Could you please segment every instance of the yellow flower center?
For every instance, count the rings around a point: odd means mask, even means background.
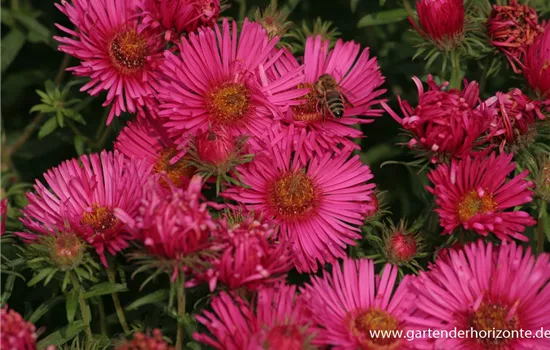
[[[129,29],[116,35],[112,41],[109,50],[109,55],[114,66],[123,74],[130,74],[140,69],[145,65],[149,50],[147,40],[144,36],[140,34],[134,29]]]
[[[458,214],[459,218],[462,222],[466,222],[474,216],[478,214],[484,214],[488,212],[494,211],[497,207],[497,203],[494,199],[492,193],[484,193],[480,195],[477,190],[472,190],[463,196],[459,203],[458,208]]]
[[[114,227],[119,223],[118,219],[114,215],[113,211],[111,208],[94,204],[91,212],[85,212],[82,214],[81,223],[86,226],[91,227],[96,234],[103,234],[108,230]]]
[[[291,107],[293,114],[293,118],[297,121],[310,122],[314,122],[322,119],[322,115],[317,109],[317,99],[313,97],[311,90],[307,95],[302,98],[306,101],[299,105],[293,106]],[[300,84],[297,88],[308,88],[312,89],[312,84]]]
[[[315,197],[315,188],[311,179],[302,173],[287,174],[274,183],[269,190],[268,201],[270,205],[278,215],[284,218],[295,218],[311,211],[314,207]]]
[[[222,84],[211,91],[206,97],[206,106],[213,120],[214,121],[223,125],[232,125],[241,121],[246,115],[250,108],[250,91],[244,84],[231,82],[227,82]]]
[[[188,164],[185,157],[183,157],[173,164],[169,163],[178,152],[172,148],[167,148],[160,153],[157,161],[153,167],[153,173],[165,173],[171,183],[177,187],[182,187],[184,179],[192,177],[196,169]],[[160,182],[164,187],[169,187],[169,184],[161,177]]]
[[[384,338],[380,332],[378,337],[370,333],[376,331],[395,331],[399,330],[398,321],[395,317],[384,311],[377,308],[373,308],[361,313],[357,316],[351,319],[350,327],[352,332],[358,338],[364,349],[391,350],[395,350],[399,349],[400,343],[400,339],[387,334]]]
[[[469,325],[478,331],[492,331],[487,333],[488,336],[475,338],[478,342],[484,344],[489,349],[501,349],[501,346],[507,343],[510,338],[500,337],[497,338],[493,330],[504,331],[520,330],[517,314],[508,316],[510,308],[498,304],[484,303],[471,316]],[[489,337],[492,333],[494,337]]]

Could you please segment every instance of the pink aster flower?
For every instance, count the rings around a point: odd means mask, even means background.
[[[543,34],[538,35],[535,41],[527,50],[524,60],[524,75],[532,89],[538,93],[543,98],[550,100],[550,21],[545,26]]]
[[[496,95],[488,99],[485,103],[491,110],[494,114],[493,122],[490,125],[489,132],[492,136],[494,140],[500,144],[499,148],[502,153],[506,144],[513,146],[523,142],[528,144],[532,142],[529,138],[529,133],[533,131],[534,125],[537,120],[546,118],[542,113],[540,107],[540,102],[532,100],[518,89],[514,89],[507,93],[497,92]]]
[[[436,210],[440,217],[440,224],[444,229],[443,234],[450,234],[459,227],[469,230],[473,230],[486,237],[492,231],[500,240],[508,240],[513,237],[527,242],[527,238],[522,234],[526,226],[532,226],[537,222],[525,211],[505,211],[509,209],[530,202],[533,195],[532,189],[533,183],[527,180],[528,169],[511,179],[507,178],[515,169],[515,163],[511,162],[514,154],[502,154],[496,157],[494,153],[487,158],[481,156],[459,160],[452,160],[451,166],[442,163],[427,175],[434,187],[426,187],[435,196],[435,200],[438,206]]]
[[[417,310],[407,321],[419,329],[429,329],[449,332],[454,329],[470,332],[465,338],[451,337],[443,337],[417,340],[424,343],[422,349],[430,349],[483,350],[543,349],[550,348],[550,338],[535,338],[536,331],[550,328],[550,320],[547,316],[550,311],[550,268],[549,255],[545,253],[535,257],[529,249],[525,250],[514,243],[503,242],[503,246],[497,247],[479,240],[478,242],[469,244],[462,251],[450,250],[447,256],[438,259],[427,272],[422,271],[412,284],[418,296],[415,303]],[[532,331],[532,338],[519,337],[520,331]],[[492,330],[498,330],[501,336],[497,338],[495,334]],[[482,331],[486,337],[478,336]]]
[[[491,110],[483,104],[479,105],[479,85],[474,82],[466,83],[462,92],[455,89],[446,92],[448,82],[438,86],[431,75],[428,78],[428,91],[424,91],[422,83],[417,77],[413,78],[418,90],[418,105],[414,109],[407,101],[403,101],[398,97],[400,108],[405,117],[401,118],[384,103],[383,105],[387,112],[405,129],[411,133],[412,137],[408,143],[410,148],[420,149],[431,156],[432,162],[438,162],[440,157],[447,157],[451,156],[459,158],[472,154],[472,150],[483,143],[479,139],[487,129],[491,121]]]
[[[543,32],[543,27],[539,24],[537,12],[531,7],[527,5],[521,4],[516,0],[510,0],[508,4],[502,5],[493,4],[493,9],[487,22],[488,28],[488,33],[491,39],[491,44],[503,52],[506,56],[515,73],[520,73],[525,51],[534,41],[539,34]]]
[[[419,34],[430,39],[441,49],[449,50],[457,46],[460,42],[464,31],[465,15],[465,8],[463,0],[417,0],[416,5],[420,27],[415,22],[410,19],[411,24]]]
[[[21,220],[26,227],[35,233],[51,235],[61,232],[72,231],[95,248],[105,266],[107,266],[105,250],[113,254],[127,247],[128,241],[134,238],[114,215],[114,210],[121,209],[131,216],[137,215],[142,193],[142,188],[150,171],[150,167],[142,161],[126,160],[121,153],[104,151],[100,154],[84,155],[79,158],[66,161],[60,165],[47,171],[44,176],[50,191],[38,179],[34,187],[36,193],[27,193],[29,204],[21,211],[24,215]],[[36,236],[32,233],[19,233],[20,236],[31,239]]]
[[[306,164],[296,160],[290,147],[283,143],[287,140],[283,138],[281,142],[267,145],[265,154],[258,154],[254,161],[237,168],[247,188],[229,188],[223,195],[240,203],[252,211],[261,213],[274,220],[280,227],[280,240],[289,242],[293,252],[294,264],[299,271],[317,271],[317,263],[333,262],[336,258],[345,257],[345,246],[355,244],[354,239],[360,238],[359,227],[370,210],[374,209],[371,204],[373,191],[375,184],[367,182],[373,178],[368,166],[362,164],[358,155],[350,158],[351,150],[347,149],[337,154],[329,152],[314,155]]]
[[[337,150],[339,144],[349,147],[358,147],[350,138],[361,138],[363,133],[350,125],[372,123],[374,117],[382,116],[383,110],[372,108],[384,100],[379,98],[387,90],[379,89],[385,80],[381,73],[376,58],[369,56],[369,48],[361,49],[360,45],[354,42],[345,42],[338,40],[334,48],[329,51],[329,41],[319,37],[308,37],[305,47],[305,54],[303,60],[305,74],[299,86],[306,89],[309,93],[302,99],[300,104],[293,106],[283,115],[282,122],[284,126],[290,125],[296,129],[293,144],[295,150],[302,150],[302,158],[307,158],[315,152],[321,152],[325,150]],[[337,118],[326,105],[324,96],[318,96],[314,86],[316,82],[325,83],[328,79],[335,83],[338,87],[343,104],[343,114]],[[299,65],[297,61],[286,49],[280,60],[274,67],[272,74],[276,76],[284,76],[289,71],[296,69]]]
[[[144,28],[149,27],[153,29],[159,29],[165,33],[165,38],[169,39],[187,32],[193,32],[200,26],[214,26],[219,17],[221,7],[220,0],[138,0],[137,6],[140,10],[143,17],[142,24]]]
[[[137,159],[143,159],[146,163],[152,167],[152,173],[168,188],[169,186],[164,179],[168,179],[173,184],[178,187],[185,187],[196,169],[190,164],[181,145],[177,145],[158,121],[159,120],[139,118],[134,121],[129,122],[121,131],[115,142],[115,149],[119,151],[127,157]]]
[[[234,224],[227,223],[227,219],[222,220],[220,236],[223,237],[223,252],[217,261],[212,264],[212,271],[215,277],[210,279],[211,283],[210,289],[214,290],[216,282],[220,282],[232,290],[243,286],[250,290],[255,290],[262,286],[270,285],[285,279],[287,273],[292,267],[292,261],[288,245],[283,243],[276,242],[275,237],[277,232],[273,222],[259,218],[255,218],[252,214],[248,214]]]
[[[259,24],[245,21],[237,37],[237,23],[225,20],[220,27],[199,29],[198,34],[192,33],[179,44],[179,55],[166,51],[166,59],[162,69],[165,75],[171,78],[162,85],[159,96],[161,102],[159,116],[166,118],[165,126],[175,135],[189,135],[207,131],[209,127],[215,125],[224,127],[234,135],[260,136],[269,129],[274,115],[281,115],[289,105],[298,103],[295,99],[305,93],[294,88],[302,79],[302,67],[297,67],[284,76],[276,80],[270,80],[265,72],[278,60],[279,54],[272,54],[278,39],[269,40],[265,29]]]
[[[331,276],[327,274],[323,277],[313,277],[310,285],[306,286],[302,293],[311,314],[312,321],[319,325],[318,334],[315,340],[315,345],[330,346],[336,349],[411,349],[415,343],[405,339],[373,337],[370,331],[408,331],[407,319],[413,310],[415,296],[409,290],[410,279],[406,276],[395,289],[398,269],[388,263],[380,276],[375,274],[373,261],[366,259],[345,259],[342,268],[334,266]]]
[[[213,248],[212,239],[217,231],[217,227],[208,210],[211,206],[220,209],[212,203],[200,201],[203,179],[196,174],[190,181],[186,190],[170,185],[170,193],[166,193],[166,188],[161,184],[155,181],[150,181],[145,187],[138,216],[120,209],[115,212],[117,218],[126,225],[129,229],[145,247],[150,254],[161,258],[183,263],[183,268],[193,267],[186,259],[191,259],[200,253]],[[172,279],[175,280],[180,267],[174,264]]]
[[[292,350],[307,349],[314,335],[301,298],[296,296],[296,287],[281,283],[273,287],[260,289],[256,298],[255,302],[249,303],[238,297],[232,297],[224,292],[213,299],[211,305],[213,312],[203,311],[202,315],[196,315],[196,320],[207,327],[211,335],[203,333],[194,333],[194,339],[217,349],[234,350],[287,349]]]
[[[82,87],[80,91],[87,91],[93,97],[104,90],[108,92],[104,106],[112,105],[107,121],[109,125],[113,118],[126,111],[135,113],[145,106],[146,98],[152,95],[157,87],[161,75],[158,68],[162,59],[163,41],[155,30],[139,30],[139,24],[135,12],[134,0],[74,0],[70,3],[65,0],[60,4],[56,4],[59,10],[65,14],[76,27],[77,31],[58,25],[57,26],[70,37],[54,37],[60,44],[58,49],[79,59],[81,65],[67,69],[78,76],[90,77],[91,81]]]
[[[0,236],[4,234],[5,232],[5,226],[7,217],[8,209],[8,200],[9,199],[5,198],[0,201]]]
[[[0,335],[1,341],[1,348],[7,350],[37,350],[36,338],[37,339],[36,329],[34,325],[28,322],[26,322],[20,314],[13,310],[8,310],[7,305],[0,310],[0,317],[1,331]]]

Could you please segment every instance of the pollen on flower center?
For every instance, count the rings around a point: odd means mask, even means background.
[[[299,105],[293,106],[291,107],[293,114],[293,118],[297,121],[310,122],[314,122],[322,119],[322,114],[318,110],[317,103],[317,99],[313,97],[312,92],[310,92],[302,98],[306,101]],[[299,84],[298,88],[312,88],[312,84]]]
[[[265,349],[277,349],[296,350],[300,350],[304,348],[304,336],[297,325],[280,325],[272,328],[267,335],[266,340]]]
[[[494,211],[497,207],[497,203],[494,199],[492,193],[484,193],[480,194],[477,190],[472,190],[463,196],[458,205],[458,213],[459,219],[463,222],[467,222],[471,218],[477,214],[484,214],[488,212]]]
[[[231,82],[227,82],[211,90],[206,97],[206,106],[213,120],[218,123],[225,125],[231,125],[241,121],[246,115],[250,108],[250,91],[244,84]]]
[[[470,326],[479,331],[487,331],[498,330],[503,331],[507,330],[510,331],[520,329],[517,314],[510,314],[510,308],[499,304],[484,303],[470,316]],[[500,345],[507,342],[509,338],[499,337],[500,338],[492,337],[487,337],[483,338],[475,338],[479,342],[488,345],[492,345],[496,348]]]
[[[400,343],[398,339],[390,337],[372,337],[370,332],[374,330],[387,331],[398,330],[398,322],[396,318],[385,311],[376,308],[360,313],[360,314],[353,318],[350,326],[353,334],[354,334],[358,337],[359,341],[369,349],[372,348],[374,349],[381,348],[388,350],[398,349]]]
[[[184,179],[189,178],[193,175],[196,169],[188,164],[184,156],[173,164],[169,164],[177,152],[174,148],[167,148],[160,152],[160,153],[157,161],[153,167],[153,172],[166,174],[171,183],[177,187],[182,187]],[[168,183],[163,179],[161,177],[160,182],[164,187],[169,187]]]
[[[314,206],[316,196],[314,184],[307,175],[300,173],[295,173],[284,176],[273,184],[270,189],[268,201],[275,212],[279,215],[285,218],[296,218],[312,210]]]
[[[116,35],[112,41],[109,50],[109,54],[114,65],[123,73],[127,74],[135,72],[144,66],[149,52],[149,48],[147,40],[144,36],[140,34],[134,29],[129,29]]]
[[[114,227],[118,224],[119,220],[115,217],[112,209],[107,207],[94,204],[91,212],[84,212],[82,216],[81,223],[86,226],[91,227],[96,234],[101,234]]]

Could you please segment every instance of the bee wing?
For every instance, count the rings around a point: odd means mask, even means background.
[[[342,86],[341,84],[343,80],[347,77],[338,70],[335,70],[336,73],[342,77],[338,83],[338,87],[341,93],[342,98],[343,98],[345,103],[351,107],[355,106],[350,102],[350,98],[354,100],[356,100],[357,99],[355,95],[350,91]]]

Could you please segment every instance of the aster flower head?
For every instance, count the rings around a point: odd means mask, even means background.
[[[383,249],[387,261],[398,266],[406,265],[412,267],[414,271],[421,266],[414,259],[426,255],[423,253],[424,245],[420,236],[416,231],[416,224],[412,227],[408,227],[405,221],[401,220],[396,226],[391,222],[386,227],[383,233],[384,246]]]
[[[268,130],[272,122],[273,115],[280,115],[289,105],[298,103],[294,99],[302,95],[301,91],[293,89],[300,81],[303,67],[298,67],[276,80],[270,80],[265,72],[277,61],[280,53],[273,51],[278,39],[269,39],[265,30],[261,25],[244,20],[241,32],[237,35],[237,23],[224,20],[223,25],[212,28],[200,28],[197,33],[192,33],[178,45],[179,55],[166,51],[166,59],[161,71],[169,78],[159,90],[160,110],[159,115],[167,120],[165,125],[173,135],[186,137],[191,134],[205,132],[212,126],[222,126],[229,132],[236,136],[244,135],[260,137]]]
[[[415,340],[411,342],[405,339],[393,338],[381,338],[372,337],[371,331],[404,331],[408,329],[407,319],[413,311],[414,294],[410,293],[408,288],[410,281],[409,277],[405,277],[396,288],[397,268],[387,264],[380,276],[375,274],[373,260],[361,259],[354,260],[345,258],[342,267],[334,265],[332,274],[326,274],[322,277],[314,276],[311,283],[302,290],[302,295],[306,302],[312,321],[319,325],[318,334],[314,341],[316,345],[338,349],[405,349],[414,348]]]
[[[494,115],[493,120],[489,128],[489,133],[495,142],[499,144],[499,148],[501,152],[508,146],[513,151],[529,146],[533,141],[536,131],[535,122],[539,119],[546,119],[541,111],[539,102],[531,99],[518,89],[514,89],[507,93],[497,92],[496,95],[484,102]]]
[[[288,11],[282,10],[278,10],[277,7],[270,4],[263,11],[258,8],[254,15],[254,21],[262,25],[266,30],[269,38],[272,39],[275,37],[282,39],[288,36],[288,32],[293,23],[287,20],[289,15]],[[279,42],[283,45],[285,43]],[[291,46],[287,44],[289,47]]]
[[[497,157],[493,152],[489,157],[479,156],[466,158],[462,160],[453,160],[450,166],[446,164],[441,164],[429,173],[428,176],[434,187],[426,187],[435,197],[438,208],[434,210],[440,215],[440,224],[444,229],[443,234],[452,234],[453,230],[462,227],[468,230],[472,230],[483,236],[493,233],[501,240],[509,240],[513,238],[526,241],[527,237],[522,234],[527,226],[533,226],[536,222],[526,211],[509,211],[508,209],[530,202],[533,195],[533,183],[527,180],[528,169],[510,179],[507,178],[514,170],[516,166],[512,161],[513,154],[502,154]]]
[[[168,344],[163,338],[162,331],[159,329],[154,329],[151,335],[145,334],[141,332],[135,332],[131,340],[123,343],[117,346],[114,350],[174,350],[174,347],[168,345]]]
[[[2,349],[33,350],[37,349],[36,339],[37,339],[36,329],[34,325],[25,321],[21,315],[12,309],[8,310],[7,306],[0,309],[0,321],[2,329],[0,336]]]
[[[548,284],[550,277],[549,255],[545,253],[535,257],[529,249],[525,250],[514,243],[505,242],[499,247],[480,240],[465,246],[462,250],[450,250],[447,256],[437,259],[428,272],[420,272],[419,277],[413,280],[412,287],[417,295],[417,311],[407,320],[417,329],[427,329],[444,331],[459,330],[470,331],[470,335],[462,338],[454,337],[442,337],[435,339],[418,339],[424,347],[440,349],[489,349],[501,350],[524,349],[542,349],[550,347],[550,340],[546,338],[520,337],[519,331],[532,331],[532,335],[542,328],[547,329],[550,322],[546,316],[549,311],[550,291]],[[505,331],[509,336],[496,337],[497,331],[502,335]],[[486,337],[479,336],[482,331]],[[472,329],[478,333],[471,334]]]
[[[230,223],[226,217],[220,223],[220,234],[224,247],[223,251],[220,256],[212,265],[212,273],[216,274],[214,279],[210,278],[210,281],[221,283],[231,290],[244,287],[250,290],[255,290],[263,286],[270,285],[285,279],[286,274],[292,267],[292,260],[288,245],[276,241],[276,228],[273,222],[264,218],[258,218],[250,212],[236,222]],[[215,285],[211,284],[211,290],[215,289]]]
[[[51,188],[51,192],[38,179],[34,187],[36,193],[27,193],[29,203],[21,212],[25,215],[20,219],[26,227],[34,233],[18,233],[22,237],[30,239],[38,237],[34,234],[53,235],[57,232],[72,232],[94,247],[104,265],[107,266],[105,251],[115,254],[128,246],[128,241],[135,238],[114,215],[115,210],[122,209],[131,217],[137,214],[143,186],[150,171],[150,167],[145,162],[125,159],[119,152],[109,152],[103,151],[99,154],[84,155],[76,159],[71,159],[47,171],[44,175],[47,185]]]
[[[509,3],[505,5],[493,5],[493,9],[487,22],[489,35],[491,39],[491,44],[503,52],[506,56],[515,73],[520,73],[523,60],[523,56],[526,50],[534,41],[539,34],[543,32],[543,27],[539,24],[537,12],[531,7],[527,5],[521,4],[516,0],[509,0]]]
[[[66,15],[76,27],[76,31],[57,25],[68,37],[54,36],[59,43],[59,50],[78,58],[81,65],[67,69],[78,76],[90,77],[91,81],[82,87],[80,91],[87,91],[92,97],[103,91],[108,91],[104,106],[112,106],[106,123],[111,124],[112,119],[124,112],[135,113],[143,108],[148,97],[152,96],[157,88],[160,77],[159,65],[162,60],[163,41],[154,30],[139,30],[139,20],[135,15],[134,0],[81,0],[69,2],[62,0],[61,4],[56,4],[57,8]]]
[[[323,40],[321,36],[307,38],[303,61],[305,75],[299,86],[307,91],[307,95],[300,99],[301,103],[290,108],[281,120],[284,129],[290,127],[296,130],[293,146],[295,150],[301,150],[303,159],[308,158],[311,154],[325,150],[337,150],[340,144],[349,147],[358,147],[349,139],[363,137],[361,132],[350,125],[372,123],[375,117],[382,115],[383,110],[374,108],[379,103],[386,100],[379,98],[386,90],[380,88],[385,80],[375,57],[370,57],[369,48],[361,49],[360,45],[354,42],[337,41],[333,49],[329,49],[329,40]],[[285,52],[272,72],[275,76],[284,75],[287,71],[299,66],[297,60],[289,52]],[[337,112],[338,118],[328,106],[334,99],[333,94],[342,103]]]
[[[417,149],[430,157],[433,163],[449,157],[461,158],[468,155],[483,142],[479,139],[487,129],[491,120],[491,110],[483,104],[479,105],[479,85],[475,82],[466,83],[462,91],[454,89],[447,91],[448,82],[438,85],[429,74],[428,79],[428,90],[425,91],[421,81],[417,77],[413,78],[418,90],[418,105],[414,109],[409,103],[398,98],[400,107],[405,118],[400,117],[383,102],[383,105],[387,112],[406,130],[413,135],[408,144],[410,148]]]
[[[235,187],[227,189],[222,195],[239,203],[251,211],[262,213],[276,222],[280,226],[279,239],[290,244],[295,266],[300,272],[317,270],[317,263],[333,262],[337,257],[345,257],[345,246],[355,244],[354,239],[360,238],[359,228],[369,211],[375,209],[371,204],[373,190],[376,184],[368,182],[374,178],[368,166],[362,164],[358,156],[350,157],[352,150],[348,149],[336,154],[328,151],[322,154],[316,154],[305,163],[298,160],[295,154],[287,144],[288,139],[272,136],[263,154],[258,154],[254,161],[238,168],[246,188]]]
[[[159,122],[152,119],[139,118],[130,122],[122,129],[115,142],[115,149],[119,151],[127,157],[142,160],[151,166],[152,173],[167,189],[169,186],[165,179],[168,179],[171,183],[177,187],[185,187],[197,169],[192,166],[185,151],[185,145],[176,144]]]
[[[8,200],[9,199],[5,198],[0,201],[0,236],[4,234],[6,230],[5,228],[8,211]]]
[[[172,185],[168,194],[163,185],[155,181],[149,181],[145,187],[138,216],[130,215],[123,210],[116,210],[116,217],[122,221],[144,246],[150,256],[161,262],[166,262],[174,280],[180,270],[186,271],[197,267],[200,262],[200,255],[205,254],[214,249],[213,240],[217,227],[208,210],[214,203],[201,201],[202,178],[195,174],[186,189],[176,187]],[[135,257],[140,259],[141,255]]]
[[[238,297],[233,297],[224,292],[214,298],[211,304],[213,311],[205,311],[200,315],[196,316],[197,321],[204,325],[212,335],[197,332],[193,335],[195,340],[208,345],[216,349],[237,350],[242,349],[254,350],[261,349],[308,349],[314,336],[312,328],[306,312],[304,303],[300,297],[296,295],[296,287],[280,283],[274,286],[260,289],[254,301],[249,303]]]
[[[544,27],[544,33],[537,36],[537,37],[531,46],[526,50],[524,61],[524,75],[532,89],[540,95],[544,99],[550,99],[550,21]]]
[[[458,46],[461,42],[464,30],[465,16],[464,0],[417,0],[416,6],[420,27],[411,19],[409,19],[416,31],[421,35],[429,39],[442,50],[450,50]]]
[[[546,201],[550,203],[550,157],[548,155],[539,157],[535,177],[536,184],[535,191],[536,195]]]

